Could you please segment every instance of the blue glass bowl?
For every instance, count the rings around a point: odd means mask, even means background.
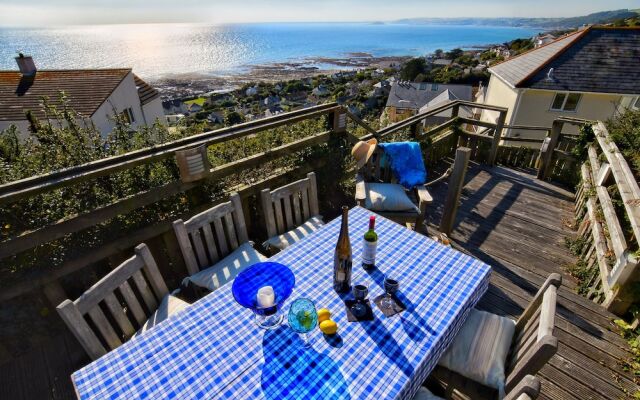
[[[291,270],[286,266],[282,264],[273,262],[260,262],[246,269],[237,275],[233,282],[232,291],[234,298],[240,305],[253,311],[256,315],[258,325],[269,328],[271,324],[275,323],[274,318],[269,318],[266,322],[263,318],[278,314],[282,303],[290,296],[295,285],[295,277]],[[257,296],[258,290],[265,286],[270,286],[274,289],[275,303],[273,307],[259,307],[257,301]],[[281,320],[281,314],[277,317]],[[264,322],[269,326],[263,326]]]

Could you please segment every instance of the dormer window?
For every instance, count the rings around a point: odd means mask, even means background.
[[[426,90],[427,88],[427,84],[425,83],[420,83],[420,85],[419,89],[422,90]]]
[[[581,93],[556,93],[551,106],[551,110],[554,111],[575,112],[578,104],[581,98]]]
[[[431,91],[438,91],[438,84],[436,83],[432,83],[431,87]]]

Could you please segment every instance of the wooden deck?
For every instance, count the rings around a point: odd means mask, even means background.
[[[562,272],[564,280],[560,291],[556,334],[560,341],[559,350],[550,363],[540,373],[543,384],[541,399],[612,399],[633,398],[633,394],[640,389],[629,372],[625,371],[623,363],[629,356],[627,343],[618,335],[612,321],[615,317],[599,306],[574,293],[576,282],[564,272],[563,265],[574,262],[574,258],[564,246],[564,238],[573,234],[567,225],[572,216],[573,194],[555,186],[538,181],[532,174],[499,167],[490,168],[472,165],[469,170],[455,229],[452,235],[456,247],[481,259],[494,268],[490,290],[480,303],[480,307],[495,313],[512,316],[519,315],[539,286],[551,272]],[[71,334],[63,334],[35,349],[19,359],[0,365],[0,399],[65,399],[74,397],[69,375],[87,362],[87,358]],[[435,199],[445,199],[446,183],[434,187],[432,193]],[[439,221],[441,210],[436,207],[430,211],[432,221]]]
[[[539,374],[543,385],[540,399],[616,399],[633,398],[633,394],[640,389],[632,374],[625,370],[624,363],[629,357],[627,342],[621,338],[612,322],[616,317],[598,305],[575,293],[576,281],[564,271],[563,266],[576,261],[564,245],[565,237],[575,235],[569,226],[573,213],[573,194],[559,187],[536,180],[533,174],[500,167],[488,167],[472,165],[468,172],[455,228],[451,236],[457,248],[484,261],[493,267],[492,285],[478,307],[497,314],[517,317],[551,271],[563,274],[563,284],[560,290],[555,333],[560,342],[558,352]],[[444,198],[446,191],[446,183],[433,188],[432,194],[435,199]],[[441,211],[436,208],[430,218],[438,222]]]

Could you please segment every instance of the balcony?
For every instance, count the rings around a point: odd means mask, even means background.
[[[227,199],[230,192],[237,191],[242,198],[250,237],[257,243],[266,237],[258,195],[263,188],[280,186],[315,170],[319,180],[320,210],[327,220],[338,215],[340,204],[353,205],[354,165],[348,153],[353,142],[374,136],[380,141],[414,140],[421,142],[430,177],[443,176],[429,188],[435,201],[428,211],[428,234],[447,231],[454,247],[489,264],[493,269],[490,288],[478,307],[501,315],[518,316],[550,272],[563,274],[563,285],[558,293],[556,335],[560,341],[558,352],[539,374],[542,384],[541,399],[626,398],[640,390],[627,366],[631,355],[628,343],[619,334],[613,321],[631,305],[625,289],[631,281],[635,261],[629,259],[630,244],[616,236],[608,241],[603,232],[615,232],[616,216],[604,212],[606,219],[594,217],[596,208],[608,209],[605,194],[594,195],[591,189],[613,179],[630,198],[635,190],[605,139],[589,149],[590,163],[581,166],[571,152],[576,137],[562,133],[563,124],[586,124],[576,120],[559,120],[551,127],[542,153],[538,148],[542,141],[501,137],[506,109],[458,101],[376,131],[338,105],[327,104],[190,137],[60,171],[0,186],[0,213],[9,221],[19,213],[58,196],[76,196],[145,171],[151,165],[162,165],[168,170],[165,181],[135,193],[122,193],[119,198],[78,207],[70,217],[35,222],[0,241],[0,256],[3,260],[0,300],[3,304],[0,355],[0,397],[13,399],[52,398],[75,398],[69,375],[90,360],[55,312],[55,306],[67,298],[74,298],[129,255],[132,248],[143,241],[149,246],[169,287],[176,287],[187,272],[171,226],[172,221],[192,215]],[[583,237],[587,244],[584,251],[592,278],[585,290],[587,297],[577,294],[579,283],[565,268],[578,261],[565,245],[565,238]],[[205,176],[192,180],[176,166],[176,152],[200,146],[208,149],[208,160],[212,165]],[[471,160],[455,208],[445,202],[451,185],[458,184],[447,175],[459,146],[468,147]],[[496,124],[456,116],[460,106],[488,109],[500,114]],[[421,121],[451,108],[452,119],[427,130]],[[229,160],[222,145],[231,145],[242,156]],[[598,139],[607,134],[602,125],[595,125]],[[285,132],[287,139],[281,143],[274,139]],[[605,261],[611,250],[613,266]],[[572,189],[580,182],[578,193]]]

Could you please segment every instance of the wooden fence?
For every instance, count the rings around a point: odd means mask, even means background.
[[[586,276],[586,295],[615,313],[621,315],[625,313],[633,302],[637,301],[637,285],[640,278],[636,269],[638,265],[638,238],[640,238],[640,189],[629,166],[614,142],[610,138],[606,128],[601,121],[592,125],[595,133],[595,141],[588,149],[588,159],[580,166],[581,183],[576,194],[575,212],[578,225],[578,239],[583,244],[579,255],[583,259]],[[611,194],[618,196],[623,206],[616,211]],[[624,227],[630,227],[632,235],[625,234]]]
[[[147,243],[158,262],[163,275],[178,278],[187,274],[171,225],[172,220],[188,217],[225,199],[229,192],[238,191],[243,201],[250,231],[262,235],[260,207],[256,197],[263,188],[278,186],[301,177],[315,169],[321,179],[328,160],[321,159],[282,169],[259,181],[240,180],[237,186],[227,187],[212,200],[198,198],[196,189],[231,176],[242,176],[243,172],[296,152],[324,146],[332,146],[329,152],[346,155],[341,161],[348,168],[351,159],[347,157],[350,144],[358,140],[375,137],[382,141],[402,135],[424,143],[426,163],[431,166],[445,159],[451,160],[457,147],[464,145],[471,149],[472,159],[490,165],[499,164],[520,168],[532,168],[544,161],[545,170],[541,177],[545,179],[562,176],[561,172],[570,168],[563,155],[561,128],[550,130],[551,141],[546,152],[513,144],[518,143],[538,145],[543,140],[502,137],[507,109],[464,101],[454,101],[376,131],[335,103],[300,110],[211,132],[207,132],[157,146],[10,183],[0,186],[0,207],[7,207],[14,203],[48,192],[89,182],[97,178],[156,162],[174,159],[177,152],[201,146],[209,146],[260,134],[270,129],[312,119],[325,118],[326,131],[309,133],[307,137],[237,160],[211,168],[205,179],[191,181],[177,180],[81,213],[33,230],[19,233],[0,242],[0,259],[5,260],[37,249],[53,241],[76,234],[124,215],[178,195],[186,195],[191,206],[185,215],[171,215],[133,231],[121,232],[104,244],[87,249],[66,259],[54,268],[47,267],[47,261],[26,276],[0,282],[0,302],[41,288],[53,305],[67,297],[67,290],[62,283],[70,274],[97,266],[113,266],[129,256],[132,248],[142,242]],[[499,116],[495,123],[459,117],[457,112],[461,106],[497,112]],[[449,110],[453,113],[451,119],[435,127],[425,128],[423,120]],[[367,133],[357,138],[353,133],[357,126]],[[546,128],[530,127],[535,131]],[[333,203],[325,198],[325,204]]]

